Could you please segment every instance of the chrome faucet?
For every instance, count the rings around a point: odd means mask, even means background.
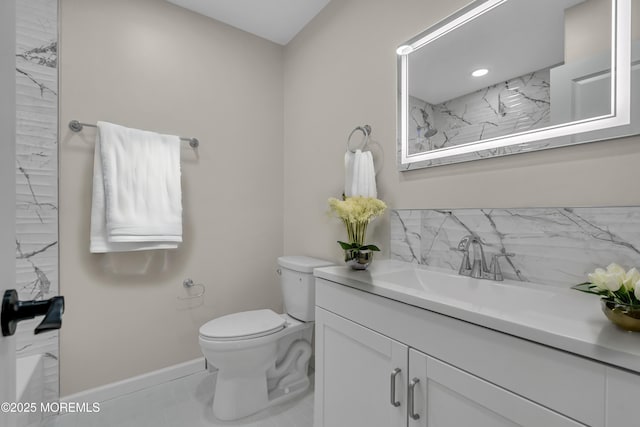
[[[499,261],[498,261],[500,257],[512,257],[516,255],[513,253],[507,253],[505,252],[501,253],[493,254],[489,270],[490,278],[492,280],[499,281],[503,281],[503,275],[500,266]]]
[[[459,270],[459,274],[465,276],[469,276],[473,278],[484,278],[485,273],[488,273],[482,243],[479,237],[475,235],[467,235],[458,243],[458,250],[463,251],[463,259]],[[473,261],[471,264],[469,251],[471,246],[473,246]]]
[[[512,253],[499,253],[492,256],[491,265],[487,267],[482,241],[478,236],[471,234],[462,238],[458,245],[457,249],[463,253],[463,257],[459,271],[460,275],[472,277],[472,278],[487,279],[498,281],[502,281],[503,277],[499,262],[499,257],[510,257],[516,255]],[[473,261],[470,260],[470,247],[473,247]]]

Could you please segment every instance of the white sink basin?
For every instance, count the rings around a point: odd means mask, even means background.
[[[499,282],[483,279],[477,279],[459,275],[455,272],[406,264],[402,268],[392,271],[388,269],[375,270],[371,272],[371,279],[374,284],[381,286],[401,287],[407,292],[414,294],[423,293],[434,299],[443,300],[454,300],[458,302],[465,302],[473,306],[502,311],[521,311],[531,306],[542,307],[558,296],[558,289],[546,286],[527,284],[508,280]]]

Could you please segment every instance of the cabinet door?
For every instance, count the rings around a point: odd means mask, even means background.
[[[409,349],[409,383],[418,381],[414,388],[413,393],[409,392],[408,401],[409,427],[425,426],[432,427],[470,426],[479,427],[521,426],[526,427],[552,427],[583,426],[583,425],[497,386],[415,350]]]
[[[315,422],[314,427],[387,427],[406,426],[406,401],[407,346],[320,308],[316,308],[316,325]],[[394,398],[396,405],[391,404]]]
[[[638,399],[640,396],[640,375],[619,369],[609,367],[607,370],[607,386],[605,394],[606,404],[606,427],[623,427],[640,425],[638,418],[640,412],[638,409]]]

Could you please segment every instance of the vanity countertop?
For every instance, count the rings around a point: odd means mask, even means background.
[[[323,267],[314,270],[314,276],[374,294],[549,346],[640,373],[640,333],[623,331],[609,321],[601,311],[599,297],[570,289],[512,281],[497,282],[460,276],[451,271],[391,260],[380,260],[373,263],[368,270],[358,271],[342,266]]]

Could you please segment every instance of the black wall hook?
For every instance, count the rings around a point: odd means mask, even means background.
[[[41,323],[34,329],[34,334],[37,334],[60,328],[62,323],[62,315],[64,311],[64,296],[58,296],[42,301],[31,300],[27,301],[19,301],[16,289],[6,290],[3,297],[0,315],[0,324],[3,336],[10,336],[14,334],[19,321],[30,319],[41,315],[45,316]]]

